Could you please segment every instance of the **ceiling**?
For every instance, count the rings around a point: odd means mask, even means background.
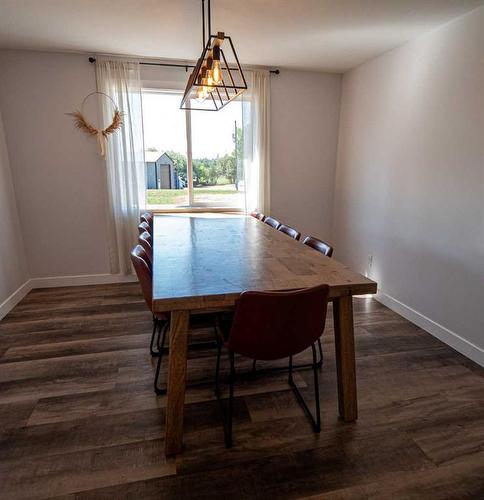
[[[212,32],[223,31],[232,36],[242,64],[343,72],[375,56],[404,43],[483,4],[483,0],[212,0]],[[0,48],[27,49],[54,51],[73,51],[143,56],[154,58],[193,60],[201,53],[201,1],[195,0],[0,0]]]

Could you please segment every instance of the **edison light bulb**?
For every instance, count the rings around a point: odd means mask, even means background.
[[[208,95],[208,91],[206,86],[207,84],[207,70],[206,66],[202,66],[200,73],[197,80],[199,85],[197,92],[197,101],[201,102],[201,101],[205,100]]]
[[[204,101],[206,97],[204,92],[203,87],[198,87],[196,100],[198,101],[196,102],[202,102]]]
[[[217,43],[218,44],[213,47],[212,54],[213,61],[212,64],[212,73],[214,82],[218,85],[221,81],[222,77],[221,73],[220,60],[220,51],[221,53],[220,47],[218,43],[221,43],[221,40],[217,39]]]
[[[212,86],[214,85],[214,81],[211,70],[207,70],[207,76],[206,80],[208,88],[208,92],[212,92],[214,89]]]
[[[203,87],[202,87],[204,98],[204,99],[209,95],[209,91],[207,87],[207,78],[203,78],[202,81]]]
[[[214,83],[218,85],[221,81],[220,61],[216,60],[214,60],[213,63],[213,71],[212,69],[213,79]]]

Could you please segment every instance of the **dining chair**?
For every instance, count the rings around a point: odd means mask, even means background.
[[[256,211],[252,211],[250,215],[255,218],[261,221],[264,221],[265,217],[265,216],[262,212]]]
[[[263,221],[263,222],[276,229],[278,229],[281,224],[278,220],[272,217],[268,216],[266,216]]]
[[[152,270],[149,257],[143,246],[139,244],[131,251],[131,260],[140,284],[144,299],[149,310],[152,311]],[[158,357],[160,365],[164,347],[166,334],[169,327],[170,315],[162,313],[153,313],[153,328],[150,343],[150,354],[154,357]],[[157,378],[155,378],[155,392],[157,387]],[[157,350],[155,350],[155,339],[156,341]]]
[[[288,235],[292,238],[298,241],[301,237],[301,233],[289,226],[281,224],[277,228],[277,230],[282,232]],[[319,354],[318,367],[321,367],[323,362],[323,352],[320,338],[317,342]],[[293,367],[299,369],[308,367],[307,363]],[[256,369],[256,364],[257,360],[255,358],[253,361],[252,369],[255,373]],[[275,227],[271,221],[270,226]],[[279,222],[269,217],[268,218],[274,220],[272,221]]]
[[[149,224],[145,221],[142,221],[138,226],[139,235],[146,231],[151,234],[152,230]]]
[[[170,313],[153,313],[153,330],[150,345],[150,352],[152,356],[157,357],[157,365],[154,380],[154,390],[157,395],[166,394],[166,387],[160,387],[159,381],[162,363],[164,353],[168,352],[169,348],[165,346],[167,334],[170,326]],[[143,296],[149,310],[152,311],[153,295],[153,285],[152,270],[149,264],[149,257],[143,247],[139,244],[131,251],[131,259],[141,286]],[[194,317],[198,327],[215,326],[215,317],[214,313],[200,313],[191,315],[190,320],[193,324]],[[189,345],[190,348],[201,348],[214,347],[215,345],[213,341],[208,342],[204,341]],[[156,343],[157,350],[154,349]]]
[[[302,234],[295,229],[289,226],[282,224],[278,227],[278,230],[286,234],[292,238],[296,240],[299,240]]]
[[[147,231],[145,231],[139,235],[138,239],[139,243],[143,248],[145,251],[149,261],[150,269],[152,269],[153,254],[152,243],[152,239],[151,234]]]
[[[330,245],[323,241],[311,236],[307,236],[303,241],[303,245],[304,244],[320,252],[329,257],[332,257],[333,249]],[[318,345],[320,357],[320,366],[322,366],[323,360],[323,352],[320,338],[318,341]]]
[[[153,226],[153,222],[154,218],[153,213],[149,212],[144,212],[146,213],[141,214],[140,218],[140,222],[147,222],[151,229]]]
[[[274,360],[288,358],[289,372],[288,381],[298,401],[309,418],[315,432],[320,432],[321,424],[316,346],[317,341],[324,332],[330,286],[324,284],[315,287],[301,290],[280,292],[267,292],[249,291],[243,292],[237,300],[233,317],[222,315],[217,316],[217,329],[218,343],[215,378],[215,392],[222,405],[219,382],[220,364],[222,347],[225,346],[228,352],[230,364],[228,410],[224,416],[225,445],[229,448],[232,444],[232,429],[234,386],[236,378],[235,361],[235,354],[259,360]],[[312,366],[314,378],[315,404],[315,415],[313,415],[295,383],[293,376],[293,356],[304,351],[311,346],[312,351]]]
[[[333,253],[333,248],[327,243],[323,241],[311,236],[307,236],[302,243],[320,252],[329,257],[331,257]]]

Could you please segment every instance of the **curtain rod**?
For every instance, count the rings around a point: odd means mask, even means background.
[[[187,64],[165,63],[142,62],[141,62],[139,64],[143,65],[152,66],[174,67],[186,68],[184,69],[188,72],[188,68],[194,68],[195,66],[196,65]],[[269,70],[269,72],[276,75],[280,74],[280,70],[278,69],[274,69],[276,70]],[[94,63],[96,62],[96,58],[92,57],[88,57],[90,58],[88,59],[90,63]]]

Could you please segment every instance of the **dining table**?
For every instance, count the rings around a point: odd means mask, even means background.
[[[165,452],[167,456],[181,453],[183,446],[183,422],[186,381],[189,316],[194,313],[223,311],[234,307],[238,297],[245,290],[276,291],[307,288],[321,284],[329,284],[333,312],[339,417],[346,422],[356,421],[358,415],[355,358],[355,347],[352,296],[377,293],[377,284],[334,259],[326,256],[253,217],[240,214],[201,213],[155,215],[153,227],[153,313],[170,313],[170,324],[166,403]]]

